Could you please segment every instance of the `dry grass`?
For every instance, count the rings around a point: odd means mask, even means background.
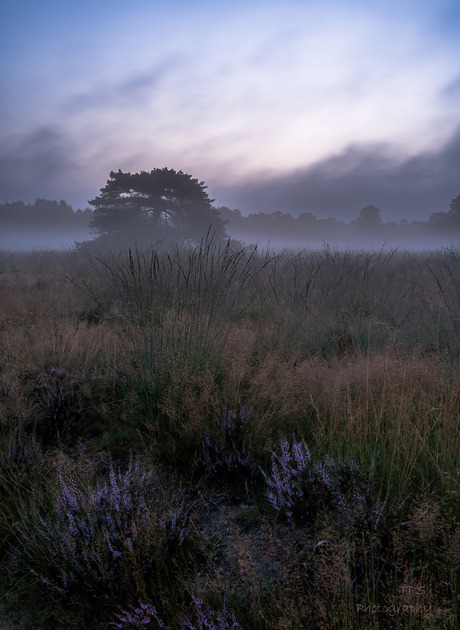
[[[57,473],[76,476],[88,489],[107,477],[109,459],[123,467],[134,453],[143,466],[159,469],[159,491],[165,504],[180,496],[190,517],[193,543],[178,555],[172,548],[165,551],[161,593],[146,583],[139,596],[150,596],[173,628],[180,616],[190,612],[190,592],[195,592],[217,606],[225,595],[246,629],[346,628],[457,628],[459,552],[458,502],[459,478],[460,374],[459,365],[460,259],[454,250],[421,255],[322,251],[272,256],[208,243],[192,251],[133,252],[89,259],[77,254],[0,255],[0,298],[0,480],[0,529],[9,545],[35,508],[47,510],[57,489]],[[342,530],[324,505],[304,527],[286,523],[269,507],[262,478],[236,472],[232,482],[196,468],[205,431],[213,428],[224,405],[235,410],[239,404],[251,412],[251,453],[257,466],[266,469],[283,436],[306,441],[314,458],[350,458],[366,472],[374,468],[382,499],[388,498],[382,529],[372,538],[354,529]],[[31,586],[37,610],[43,610],[43,627],[57,627],[71,608],[74,627],[79,627],[77,602],[86,607],[82,593],[47,598],[27,573],[10,580],[11,564],[2,542],[5,602],[22,594],[15,582]],[[34,480],[26,478],[35,451],[40,471]],[[119,608],[107,602],[107,609],[115,613]],[[110,614],[98,627],[108,627]],[[67,437],[52,434],[65,428]]]

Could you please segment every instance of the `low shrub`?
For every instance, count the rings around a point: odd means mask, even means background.
[[[208,605],[204,604],[202,600],[192,594],[192,599],[194,604],[196,621],[192,621],[187,617],[181,620],[176,627],[181,630],[243,630],[242,626],[238,623],[233,613],[226,608],[225,604],[222,610],[215,610]],[[147,604],[139,601],[139,607],[133,607],[129,610],[124,610],[120,615],[116,615],[119,621],[110,624],[119,630],[140,629],[146,626],[158,629],[164,629],[165,625],[152,604]]]
[[[254,477],[260,471],[256,461],[256,454],[257,449],[255,424],[253,420],[253,409],[245,407],[240,399],[236,407],[232,407],[227,403],[216,413],[215,426],[202,431],[201,452],[197,464],[203,467],[209,473],[217,477],[235,477],[239,476]]]
[[[242,626],[239,624],[234,615],[225,605],[222,610],[217,611],[213,609],[208,605],[204,604],[202,600],[192,594],[192,598],[195,606],[196,622],[195,624],[188,618],[184,619],[181,625],[184,630],[243,630]]]
[[[131,463],[125,473],[116,472],[111,468],[108,478],[92,489],[86,489],[73,478],[66,479],[59,472],[59,488],[54,499],[54,506],[50,514],[44,515],[37,509],[23,515],[19,527],[17,548],[12,554],[19,571],[30,572],[49,588],[63,594],[78,591],[91,596],[102,596],[109,600],[122,594],[125,598],[133,588],[135,592],[143,592],[148,574],[155,581],[158,566],[163,564],[168,550],[168,540],[172,531],[182,543],[187,534],[185,519],[172,521],[170,515],[161,525],[162,507],[156,492],[153,471],[143,471],[139,465]]]
[[[337,523],[343,529],[354,529],[369,536],[378,529],[387,501],[382,501],[376,485],[373,470],[366,476],[352,459],[335,460],[328,456],[321,461],[314,461],[305,442],[293,440],[291,446],[286,438],[281,438],[279,453],[272,453],[272,466],[270,474],[263,473],[267,484],[267,497],[273,508],[293,522],[305,523],[314,518],[321,507],[333,512],[337,517]]]
[[[44,364],[38,372],[29,375],[33,382],[29,395],[31,410],[30,424],[45,445],[53,446],[58,445],[65,446],[74,444],[76,440],[86,433],[91,426],[98,422],[99,412],[98,408],[109,395],[113,398],[116,393],[113,389],[115,384],[118,389],[126,380],[124,374],[116,367],[108,371],[101,371],[96,367],[86,373],[59,365]]]
[[[129,610],[124,610],[121,615],[116,615],[118,619],[118,622],[112,622],[111,625],[120,630],[137,629],[142,630],[147,625],[153,628],[163,629],[165,626],[163,622],[159,617],[156,610],[152,604],[146,604],[139,601],[139,607],[133,607]]]

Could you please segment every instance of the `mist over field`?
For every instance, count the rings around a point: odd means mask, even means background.
[[[92,237],[87,231],[73,232],[63,232],[48,230],[35,230],[31,232],[3,230],[0,229],[0,249],[11,251],[57,250],[64,250],[69,248],[73,248],[76,242],[87,240]]]
[[[433,250],[441,248],[460,247],[460,236],[453,234],[449,236],[431,236],[391,237],[387,238],[369,235],[356,237],[336,236],[328,237],[327,233],[318,238],[298,237],[287,238],[279,237],[275,233],[269,236],[265,234],[258,237],[252,233],[245,233],[238,230],[232,231],[227,231],[231,239],[247,246],[256,246],[260,249],[266,249],[275,252],[279,252],[285,249],[295,251],[305,249],[320,250],[327,247],[339,250],[351,249],[371,251],[397,249],[417,252]],[[67,250],[75,247],[75,243],[91,242],[95,236],[88,231],[53,231],[48,230],[18,231],[4,230],[0,228],[0,249],[6,251]],[[121,249],[134,246],[136,242],[128,238],[125,242],[119,240],[117,247]],[[152,247],[162,239],[152,238]]]
[[[156,223],[148,215],[147,207],[164,202],[150,200],[137,218],[130,216],[131,210],[126,206],[126,219],[117,228],[117,220],[114,213],[110,234],[97,226],[98,210],[90,209],[74,211],[68,203],[38,199],[32,204],[17,202],[0,204],[0,249],[11,251],[29,251],[45,249],[65,249],[99,243],[104,235],[104,245],[120,249],[137,246],[151,248],[162,241],[181,243],[198,243],[208,232],[217,230],[221,239],[229,238],[236,243],[274,251],[331,248],[372,250],[399,249],[413,251],[423,251],[460,246],[460,196],[452,200],[450,210],[430,215],[427,221],[413,220],[385,221],[379,208],[373,205],[362,208],[354,219],[347,223],[333,217],[321,218],[306,212],[294,216],[288,212],[262,212],[243,214],[239,209],[233,210],[224,206],[212,206],[207,196],[208,209],[206,216],[195,216],[193,208],[186,208],[190,201],[185,195],[180,203],[189,224],[188,232],[184,233],[173,221],[175,200],[170,200],[171,207],[167,210],[170,224],[167,234],[162,220]],[[140,232],[137,224],[143,215],[144,226]],[[191,240],[191,229],[194,235]]]

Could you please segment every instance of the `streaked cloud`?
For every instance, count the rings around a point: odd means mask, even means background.
[[[32,133],[4,136],[0,151],[0,188],[3,200],[11,201],[21,199],[28,201],[45,196],[55,198],[59,191],[63,198],[70,188],[74,186],[79,168],[72,159],[72,149],[65,144],[65,137],[56,126],[45,126],[35,129]]]
[[[4,2],[5,34],[2,46],[8,60],[1,72],[5,90],[0,127],[0,149],[5,170],[0,198],[56,188],[71,202],[86,205],[82,195],[95,196],[112,169],[138,170],[166,166],[190,172],[218,190],[249,190],[247,182],[282,182],[306,173],[313,189],[322,189],[311,178],[337,183],[348,178],[358,184],[352,173],[372,171],[371,181],[388,178],[388,171],[443,152],[460,125],[460,53],[455,25],[460,26],[460,10],[455,0],[441,0],[371,3],[358,0],[345,4],[334,0],[233,2],[149,2],[142,0],[70,4],[49,0],[38,5],[30,0]],[[34,170],[37,155],[43,164]],[[368,179],[359,184],[367,191]],[[334,178],[325,174],[337,168]],[[331,196],[326,185],[325,200]]]
[[[249,179],[242,184],[227,187],[213,186],[213,192],[222,203],[232,208],[237,207],[245,213],[283,211],[296,215],[302,212],[311,212],[321,218],[334,217],[347,222],[355,218],[363,207],[371,204],[380,207],[384,221],[407,219],[427,220],[432,213],[449,211],[449,202],[459,194],[460,127],[441,149],[423,153],[407,158],[401,157],[390,145],[380,144],[351,145],[341,152],[306,168],[284,175]]]

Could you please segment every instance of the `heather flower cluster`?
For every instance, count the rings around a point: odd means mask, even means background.
[[[116,615],[119,621],[109,624],[120,630],[138,629],[141,630],[147,625],[151,628],[164,629],[165,625],[159,617],[156,610],[153,605],[143,603],[139,600],[139,607],[123,611],[122,615]]]
[[[286,438],[281,438],[279,454],[273,453],[271,475],[263,473],[266,481],[268,499],[274,509],[283,514],[291,521],[297,516],[301,521],[307,516],[309,507],[307,499],[309,490],[315,486],[315,467],[312,461],[310,452],[304,441],[298,441],[294,440],[291,446]]]
[[[259,471],[253,454],[254,430],[251,420],[253,413],[252,408],[245,408],[240,399],[236,408],[232,408],[226,403],[216,416],[216,426],[214,431],[206,430],[203,435],[201,447],[201,456],[197,464],[203,465],[208,472],[218,476],[230,475],[237,473],[242,473],[252,476]]]
[[[41,577],[43,582],[64,592],[73,587],[95,589],[109,586],[116,588],[117,579],[130,563],[140,564],[146,569],[150,564],[150,534],[155,521],[148,504],[152,499],[152,472],[141,472],[138,466],[130,464],[125,474],[110,471],[109,479],[90,492],[82,492],[74,478],[67,481],[59,474],[60,490],[55,498],[54,513],[46,520],[36,509],[30,524],[23,532],[24,540],[24,551],[15,555],[20,564],[26,564]]]
[[[338,524],[342,529],[354,528],[368,535],[376,531],[381,521],[387,500],[381,501],[376,487],[373,469],[367,477],[352,459],[336,461],[330,456],[321,461],[313,461],[310,451],[304,441],[293,441],[291,446],[286,438],[281,438],[279,453],[272,453],[272,466],[270,475],[263,472],[267,486],[267,497],[273,508],[285,516],[291,521],[304,522],[315,514],[321,505],[337,514]]]
[[[180,548],[190,533],[188,525],[189,523],[189,515],[183,503],[179,504],[179,505],[171,507],[162,518],[160,521],[160,526],[164,531],[169,544],[172,546],[176,545]]]
[[[224,604],[223,610],[217,611],[213,610],[209,605],[205,605],[202,600],[192,594],[192,598],[195,605],[196,619],[196,623],[193,623],[187,618],[182,621],[181,627],[185,630],[243,630],[243,627],[239,624],[234,615]]]
[[[316,467],[318,478],[330,497],[330,502],[338,515],[338,524],[343,530],[352,528],[366,535],[371,535],[376,532],[381,522],[386,505],[387,499],[381,500],[380,493],[377,489],[373,467],[367,476],[352,459],[347,459],[336,461],[328,457],[323,462],[319,462]]]
[[[233,613],[226,608],[225,604],[223,609],[218,611],[212,609],[209,605],[205,605],[202,600],[192,594],[192,598],[195,608],[196,623],[187,618],[183,619],[179,624],[178,628],[182,630],[243,630],[243,628],[237,621]],[[119,630],[140,629],[146,626],[162,629],[166,627],[152,604],[146,604],[139,601],[139,607],[123,611],[121,615],[116,615],[119,621],[110,624]]]

